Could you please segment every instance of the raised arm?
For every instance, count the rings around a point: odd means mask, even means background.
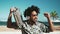
[[[50,15],[48,13],[44,13],[44,15],[47,19],[50,27],[50,29],[53,33],[54,29],[53,24],[50,18]]]
[[[14,8],[17,10],[13,12],[13,14],[17,25],[20,29],[23,25],[23,21],[22,17],[18,8]]]
[[[12,25],[12,21],[11,17],[12,19],[12,14],[15,9],[13,8],[11,8],[10,11],[7,22],[7,27],[9,28],[13,27]]]
[[[7,22],[7,27],[10,28],[12,24],[11,17],[12,19],[12,10],[10,8],[10,11]]]

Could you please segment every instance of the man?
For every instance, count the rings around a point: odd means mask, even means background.
[[[35,6],[31,5],[33,6],[27,8],[24,13],[24,17],[29,17],[27,20],[23,21],[23,25],[21,27],[17,26],[22,30],[22,34],[43,34],[41,33],[46,32],[53,31],[53,25],[51,20],[50,19],[50,15],[48,13],[44,13],[44,15],[47,19],[49,24],[49,27],[39,21],[37,21],[38,14],[40,13],[39,10],[40,9],[36,6]],[[14,10],[17,10],[15,9],[11,10],[13,9],[10,9],[10,15],[8,19],[8,24],[10,24],[6,26],[9,27],[13,26],[12,25],[11,19],[11,15]],[[18,23],[14,24],[17,25],[17,24]],[[10,22],[9,23],[9,21],[10,21]]]

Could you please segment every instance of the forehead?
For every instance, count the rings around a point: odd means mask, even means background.
[[[31,15],[32,14],[37,14],[36,11],[32,11]]]

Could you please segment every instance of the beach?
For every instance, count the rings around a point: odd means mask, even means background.
[[[0,31],[22,31],[19,29],[9,28],[6,26],[0,26]],[[54,26],[54,31],[60,31],[60,26]]]
[[[6,26],[0,26],[0,32],[5,31],[13,31],[11,32],[15,31],[20,32],[22,31],[19,29],[9,28]],[[60,31],[60,26],[54,26],[54,31]]]
[[[21,30],[20,29],[8,28],[5,26],[0,26],[0,34],[13,34],[11,33],[16,34],[22,34]],[[55,27],[55,31],[54,32],[46,33],[43,34],[53,34],[51,33],[55,34],[53,33],[57,34],[60,34],[60,26],[53,26]]]
[[[12,28],[9,28],[5,26],[0,26],[0,32],[5,32],[3,31],[7,32],[5,31],[17,32],[21,32],[21,30]]]
[[[60,31],[60,25],[56,26],[54,26],[54,30],[56,31]]]

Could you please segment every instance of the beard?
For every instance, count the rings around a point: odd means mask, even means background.
[[[37,19],[34,19],[34,22],[37,22]]]
[[[32,20],[35,22],[37,22],[37,19]]]
[[[34,18],[30,18],[30,21],[34,23],[38,22],[37,21],[37,18],[32,19]]]
[[[31,19],[29,20],[31,24],[36,24],[37,20],[38,19]]]

